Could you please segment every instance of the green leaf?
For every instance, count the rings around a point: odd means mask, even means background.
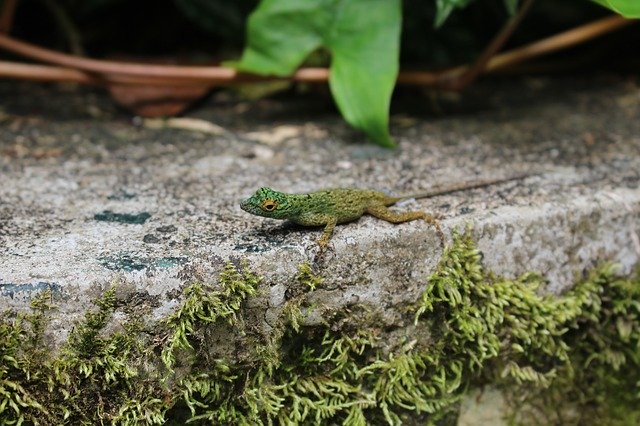
[[[388,116],[391,97],[398,72],[401,17],[401,0],[263,0],[248,20],[248,44],[237,66],[240,70],[266,75],[286,76],[295,71],[309,54],[322,46],[331,53],[332,59],[329,82],[332,94],[343,116],[353,127],[362,130],[378,144],[389,147],[395,146],[388,132]]]
[[[329,11],[332,2],[328,0],[263,0],[249,18],[248,23],[247,45],[239,62],[236,67],[241,70],[267,75],[286,76],[291,74],[311,52],[323,45],[323,35],[331,25],[331,15]]]
[[[443,25],[446,20],[453,11],[455,9],[461,9],[467,6],[472,0],[436,0],[436,8],[437,6],[436,14],[434,22],[434,26],[438,28]]]
[[[640,0],[592,0],[597,3],[610,9],[627,18],[640,18]]]
[[[516,14],[518,8],[519,0],[504,0],[504,3],[507,10],[510,15],[515,15],[515,12]]]
[[[335,21],[333,34],[330,40],[332,59],[330,78],[330,87],[337,104],[346,120],[355,127],[364,131],[375,141],[384,146],[393,147],[394,143],[388,132],[388,119],[391,98],[399,70],[399,54],[401,15],[401,0],[347,0],[342,2],[342,19]]]

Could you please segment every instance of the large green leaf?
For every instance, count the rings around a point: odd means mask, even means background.
[[[401,18],[401,0],[263,0],[249,19],[247,45],[240,61],[237,65],[238,69],[265,75],[285,76],[291,74],[311,52],[321,47],[326,48],[332,55],[329,84],[335,100],[345,119],[353,126],[363,131],[377,143],[390,147],[395,146],[388,132],[388,119],[390,102],[398,71]]]
[[[640,0],[592,0],[628,18],[640,18]]]

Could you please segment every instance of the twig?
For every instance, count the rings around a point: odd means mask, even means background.
[[[18,0],[4,0],[4,6],[0,12],[0,34],[8,34],[11,30],[13,22],[13,18],[17,7]]]
[[[77,83],[95,85],[101,85],[103,80],[78,70],[53,66],[28,64],[5,61],[0,61],[0,76],[10,78],[23,79],[28,80],[43,81],[73,82]]]
[[[173,117],[164,119],[160,118],[147,118],[143,119],[143,126],[148,128],[155,129],[171,128],[214,135],[222,135],[228,133],[226,129],[209,121],[201,119],[188,117]]]
[[[33,59],[74,69],[113,76],[118,75],[148,78],[151,85],[154,78],[177,80],[190,80],[196,84],[206,83],[221,84],[229,84],[241,81],[254,81],[271,80],[275,78],[248,74],[244,74],[230,68],[210,66],[183,66],[146,64],[100,60],[83,58],[54,51],[29,44],[0,34],[0,47],[17,54]],[[325,82],[328,78],[328,70],[324,68],[304,68],[297,71],[289,78],[297,81],[314,82]]]
[[[190,80],[180,80],[161,78],[149,78],[136,76],[120,75],[110,76],[102,76],[71,68],[67,68],[49,65],[28,64],[16,62],[4,61],[0,61],[0,77],[4,77],[36,81],[51,82],[68,82],[88,85],[107,86],[111,84],[122,84],[154,86],[202,86],[203,82]],[[205,83],[204,85],[212,86],[211,84]]]
[[[613,15],[578,27],[507,52],[497,55],[490,60],[486,67],[486,71],[491,71],[520,63],[531,58],[547,54],[589,41],[602,35],[630,25],[639,21],[628,19],[617,15]]]
[[[235,78],[229,78],[225,79],[218,76],[214,79],[204,79],[160,77],[152,77],[123,74],[96,74],[76,69],[49,65],[40,65],[6,61],[0,61],[0,77],[4,77],[37,81],[47,81],[70,82],[91,85],[108,85],[112,83],[123,84],[155,86],[217,86],[232,85],[241,82],[272,81],[277,78],[236,73],[233,69],[219,68],[227,71],[233,77],[233,73],[237,74]],[[297,71],[290,79],[292,80],[316,83],[321,82],[326,82],[328,77],[328,70],[320,68],[304,68]]]
[[[80,33],[79,31],[64,9],[59,3],[53,0],[41,0],[47,9],[48,8],[57,24],[67,40],[71,53],[78,56],[84,56],[84,50],[82,46]]]
[[[612,15],[532,43],[494,56],[486,65],[484,73],[491,73],[520,63],[526,60],[580,44],[605,34],[638,22],[616,15]],[[409,84],[432,86],[437,82],[438,78],[434,79],[434,73],[413,72]],[[443,73],[450,73],[454,75],[463,75],[469,68],[468,64],[443,71]],[[398,81],[402,82],[402,72]]]
[[[165,65],[156,65],[121,62],[83,58],[54,51],[29,44],[0,34],[0,47],[12,52],[35,60],[91,72],[103,74],[122,74],[134,76],[191,79],[199,79],[208,80],[212,82],[225,81],[236,78],[237,71],[231,69],[216,67],[179,66]]]
[[[535,0],[525,0],[515,15],[511,17],[500,31],[488,45],[473,65],[467,68],[460,74],[461,69],[455,69],[442,75],[437,84],[438,88],[457,91],[461,90],[467,87],[485,71],[487,65],[491,59],[505,44],[522,21],[530,9]]]

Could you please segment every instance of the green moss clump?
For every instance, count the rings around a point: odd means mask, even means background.
[[[114,327],[112,316],[119,305],[114,287],[106,292],[73,330],[61,350],[51,351],[43,338],[52,305],[46,292],[34,300],[30,315],[3,316],[0,326],[0,424],[161,424],[167,421],[209,424],[403,424],[419,418],[422,423],[449,423],[456,419],[459,403],[469,389],[488,384],[508,389],[514,423],[599,424],[635,424],[640,422],[640,278],[618,278],[611,266],[601,267],[562,296],[540,294],[545,278],[531,273],[513,280],[497,276],[486,270],[469,233],[456,237],[427,283],[423,295],[406,315],[415,322],[403,339],[391,339],[379,329],[375,309],[351,309],[336,313],[324,326],[304,326],[307,294],[322,284],[322,278],[314,274],[309,265],[302,265],[291,283],[288,300],[280,308],[280,319],[264,331],[251,318],[265,314],[259,303],[249,308],[246,301],[259,296],[262,279],[245,267],[227,266],[215,284],[196,283],[186,289],[183,304],[166,319],[145,329],[141,320],[125,320]],[[235,342],[240,355],[223,351],[215,342],[221,339]]]
[[[237,326],[239,318],[238,313],[247,298],[256,294],[261,278],[249,272],[245,264],[240,272],[234,265],[228,264],[220,275],[218,286],[219,290],[213,285],[197,283],[190,286],[184,291],[185,300],[180,308],[165,321],[168,329],[168,339],[162,350],[162,360],[165,366],[170,370],[175,362],[175,354],[177,350],[189,351],[194,349],[192,342],[198,333],[198,329],[224,320],[229,326]]]
[[[145,380],[143,373],[143,344],[138,340],[139,328],[136,323],[127,321],[118,329],[104,336],[105,329],[110,322],[115,308],[115,286],[95,302],[99,309],[87,312],[83,321],[76,325],[69,335],[67,342],[57,354],[53,355],[44,340],[44,331],[48,318],[47,313],[52,308],[50,292],[44,292],[32,301],[32,314],[18,316],[12,320],[6,318],[0,325],[0,354],[3,361],[0,371],[0,424],[19,424],[25,423],[40,425],[81,424],[98,424],[107,421],[134,424],[138,421],[161,423],[164,411],[161,400],[153,395],[161,394],[156,382]]]
[[[592,272],[584,284],[562,299],[566,302],[559,308],[572,312],[580,312],[568,321],[560,340],[567,354],[567,361],[554,364],[554,376],[547,387],[520,387],[510,394],[513,408],[520,404],[524,409],[512,411],[511,417],[515,423],[524,424],[542,423],[553,424],[633,425],[640,424],[640,279],[637,272],[635,279],[624,279],[616,276],[613,267],[609,266]]]
[[[48,294],[44,293],[31,303],[32,315],[20,315],[15,318],[10,318],[9,313],[4,313],[0,319],[0,424],[22,424],[25,420],[38,415],[46,411],[45,407],[39,402],[30,385],[32,376],[39,374],[41,367],[35,364],[38,358],[24,358],[23,351],[28,351],[36,356],[41,354],[40,344],[45,325],[44,311],[49,308],[45,298]]]

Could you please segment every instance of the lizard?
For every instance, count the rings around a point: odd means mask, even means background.
[[[326,248],[337,224],[354,221],[367,214],[395,224],[421,219],[434,226],[442,243],[444,244],[444,234],[436,217],[426,212],[418,211],[395,212],[387,208],[402,200],[430,198],[456,192],[480,188],[522,179],[531,176],[529,173],[503,178],[481,180],[459,184],[410,195],[392,196],[380,191],[352,188],[331,188],[303,194],[288,194],[265,187],[260,188],[250,197],[241,201],[240,205],[241,209],[251,214],[274,219],[287,220],[302,226],[324,226],[324,231],[318,243],[321,250]]]

